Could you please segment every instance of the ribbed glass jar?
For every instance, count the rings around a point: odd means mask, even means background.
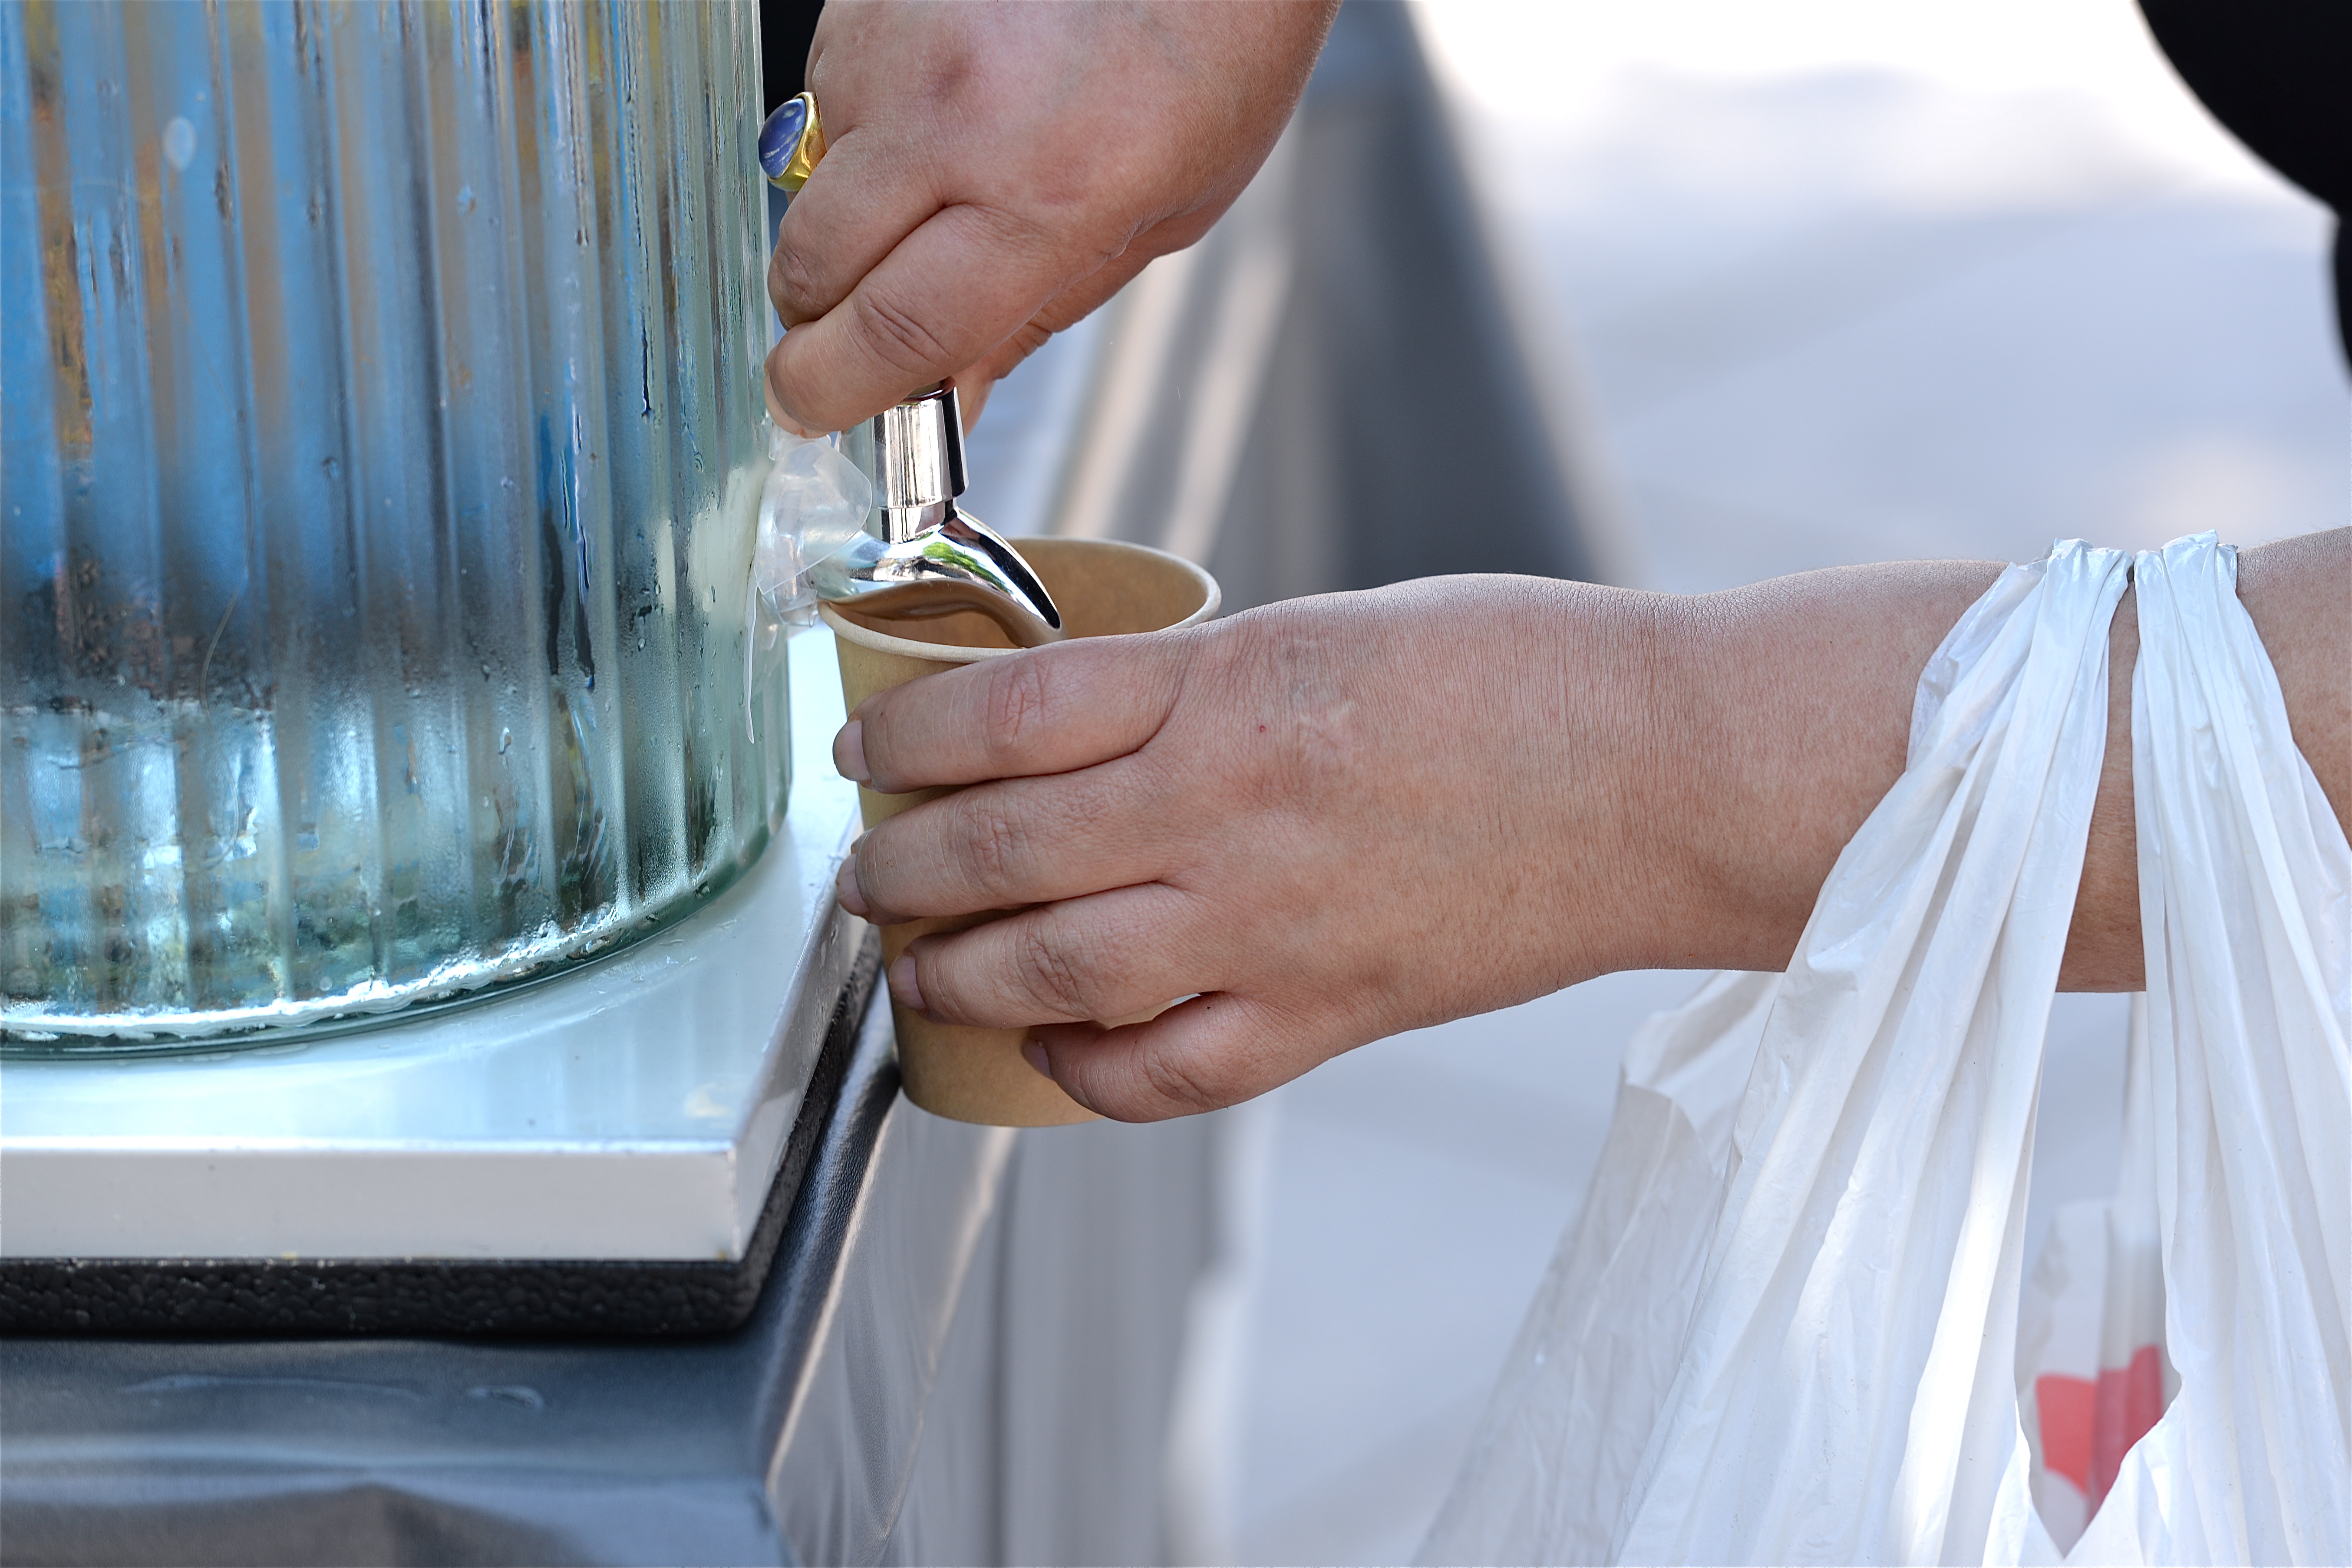
[[[551,971],[685,912],[751,865],[782,820],[789,778],[782,645],[750,587],[762,450],[760,363],[764,351],[757,13],[751,4],[68,4],[0,5],[0,1028],[9,1050],[169,1047],[316,1030]]]

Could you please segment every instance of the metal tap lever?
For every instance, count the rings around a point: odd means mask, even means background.
[[[960,416],[953,388],[942,383],[887,410],[873,421],[877,487],[886,522],[885,539],[864,538],[815,567],[810,580],[820,597],[865,611],[902,618],[926,618],[971,609],[991,616],[1020,647],[1059,641],[1066,635],[1060,612],[1035,573],[1010,542],[955,504],[965,485]]]

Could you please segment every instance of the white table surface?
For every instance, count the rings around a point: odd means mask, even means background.
[[[833,904],[832,880],[856,819],[856,790],[834,773],[828,748],[843,711],[830,635],[820,628],[796,634],[790,651],[794,768],[785,829],[745,878],[675,928],[575,972],[493,1000],[336,1039],[195,1058],[0,1063],[0,1256],[14,1258],[733,1259],[743,1256],[788,1138],[828,1019],[866,929]]]

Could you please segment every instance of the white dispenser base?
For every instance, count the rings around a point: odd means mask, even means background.
[[[866,932],[834,904],[833,879],[857,817],[855,789],[834,773],[828,747],[843,714],[829,633],[799,633],[790,648],[795,768],[789,813],[781,837],[740,881],[676,927],[603,962],[491,1001],[308,1046],[250,1048],[210,1057],[0,1063],[0,1259],[739,1261],[747,1258],[824,1037]]]

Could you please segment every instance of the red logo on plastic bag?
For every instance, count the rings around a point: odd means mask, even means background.
[[[2137,1348],[2125,1369],[2102,1368],[2096,1382],[2061,1374],[2042,1374],[2034,1383],[2040,1421],[2042,1460],[2046,1469],[2065,1478],[2084,1494],[2091,1510],[2095,1510],[2111,1489],[2130,1447],[2155,1425],[2165,1408],[2160,1347],[2147,1343]]]

